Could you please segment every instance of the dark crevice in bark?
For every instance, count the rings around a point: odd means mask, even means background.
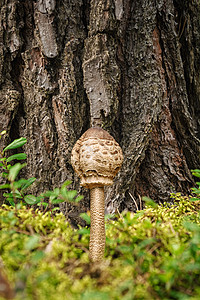
[[[174,131],[176,135],[177,140],[179,140],[179,136],[176,133],[176,127],[175,122],[173,118],[173,111],[171,94],[170,78],[169,80],[166,63],[167,61],[168,63],[167,54],[165,54],[165,45],[163,40],[162,39],[162,32],[165,27],[166,27],[166,33],[168,30],[166,26],[164,16],[161,16],[160,13],[157,13],[157,27],[159,31],[159,42],[161,47],[162,53],[161,52],[162,58],[162,67],[165,73],[164,77],[165,77],[166,86],[168,95],[168,99],[169,103],[168,102],[169,108],[169,110],[172,118],[172,122],[170,124],[171,127]],[[175,64],[174,66],[174,61],[172,60],[173,67],[172,70],[175,70],[176,68]]]
[[[15,113],[18,115],[16,118],[16,114],[12,121],[10,131],[10,141],[12,141],[20,137],[19,131],[18,116],[20,115],[20,109],[17,109],[19,110]],[[14,150],[15,152],[17,151],[15,150]]]
[[[173,121],[172,104],[171,94],[170,87],[170,80],[168,76],[166,67],[165,62],[167,59],[167,57],[165,53],[165,48],[164,43],[161,36],[161,31],[163,27],[163,21],[161,17],[160,17],[158,13],[157,14],[157,18],[156,16],[157,22],[157,28],[159,32],[159,43],[161,48],[162,66],[162,67],[164,71],[164,76],[166,84],[166,88],[168,96],[168,101],[169,101],[168,105],[169,109],[172,119],[172,120],[170,124],[171,127],[174,131],[176,134],[176,127]],[[159,117],[158,115],[158,119],[159,121]],[[177,139],[177,134],[176,137]]]
[[[184,31],[182,28],[182,33],[180,37],[181,49],[181,54],[183,62],[184,70],[184,74],[186,82],[186,87],[190,105],[188,108],[191,116],[196,136],[200,140],[200,126],[199,128],[200,123],[198,121],[200,113],[200,99],[198,89],[195,83],[197,74],[195,73],[199,73],[200,65],[198,62],[200,58],[199,51],[200,41],[198,44],[198,38],[196,34],[194,34],[195,30],[196,30],[195,17],[196,12],[194,12],[195,6],[191,4],[191,5],[184,4],[188,6],[184,9],[187,10],[187,14],[180,11],[178,5],[176,8],[178,12],[180,21],[182,17],[185,18],[186,22],[184,22]],[[190,31],[187,29],[189,28],[193,29]],[[196,59],[195,62],[193,61],[195,56]]]
[[[88,26],[89,28],[90,14],[90,0],[82,0],[83,4],[82,5],[82,19],[84,27],[86,32],[86,36],[88,36],[88,30],[89,32]]]
[[[121,41],[116,37],[117,48],[116,59],[118,65],[120,69],[121,74],[120,79],[120,83],[117,93],[119,101],[118,110],[115,120],[111,128],[113,133],[114,133],[114,137],[119,144],[121,143],[122,138],[123,134],[122,132],[123,116],[121,112],[123,111],[123,97],[124,93],[125,79],[127,71],[125,57],[122,46]]]
[[[90,110],[89,101],[86,93],[84,89],[84,97],[86,105],[85,116],[85,121],[83,125],[82,129],[80,133],[80,136],[88,129],[90,128]]]
[[[58,82],[59,78],[59,69],[60,69],[62,65],[61,66],[61,61],[59,57],[54,57],[56,58],[45,58],[44,62],[44,66],[47,71],[49,76],[50,76],[51,80],[52,83],[57,82]],[[57,85],[54,89],[53,94],[56,95],[57,91]]]
[[[124,2],[124,15],[122,19],[123,20],[118,21],[116,26],[117,30],[110,32],[111,36],[115,39],[117,47],[116,56],[116,60],[118,65],[120,69],[121,74],[120,79],[120,84],[117,93],[119,101],[118,111],[114,122],[111,128],[115,138],[119,144],[121,143],[123,136],[122,125],[124,121],[122,111],[123,113],[123,98],[126,92],[126,89],[128,78],[127,72],[128,68],[128,63],[126,57],[125,52],[127,41],[126,36],[126,32],[131,16],[131,2],[132,1],[128,0]],[[132,5],[133,7],[133,2]]]
[[[58,135],[56,126],[53,113],[52,100],[52,96],[53,98],[54,94],[50,94],[48,97],[48,110],[51,117],[51,120],[53,132],[53,137],[54,149],[53,149],[55,153],[56,156],[56,153],[58,145]]]
[[[26,51],[27,49],[31,47],[31,44],[34,38],[34,32],[35,26],[33,13],[34,11],[34,6],[33,1],[28,1],[24,0],[22,2],[24,13],[24,26],[21,30],[20,32],[24,42],[22,46],[22,52]]]
[[[17,91],[18,90],[21,94],[23,91],[23,89],[20,80],[20,75],[22,70],[24,66],[24,62],[20,53],[18,53],[18,54],[11,62],[11,69],[10,73],[13,85]]]
[[[83,80],[83,72],[82,65],[83,61],[84,41],[80,43],[79,44],[75,52],[74,51],[75,56],[74,54],[73,64],[76,71],[75,74],[76,83],[78,88],[77,89],[77,94],[80,99],[82,98],[83,102],[85,105],[85,116],[82,128],[81,129],[80,136],[77,136],[78,139],[90,126],[90,110],[89,101],[84,87]],[[74,118],[73,120],[74,122],[74,126],[73,124],[74,129],[78,128],[78,126],[76,118]],[[72,108],[72,112],[74,116],[76,115],[76,111],[73,105]],[[78,56],[78,61],[77,59]]]
[[[13,86],[16,90],[20,92],[19,102],[16,110],[14,113],[14,117],[11,119],[12,121],[11,125],[10,134],[11,141],[14,141],[13,140],[21,137],[20,135],[19,122],[20,118],[25,118],[24,103],[24,93],[20,78],[22,70],[23,70],[24,63],[22,58],[20,54],[18,54],[14,60],[11,63],[12,68],[10,73],[11,75]]]
[[[3,81],[2,79],[2,84],[11,81],[10,73],[11,69],[11,56],[9,52],[5,51],[4,56],[4,62],[3,66],[2,75]]]
[[[10,141],[11,142],[16,139],[22,137],[20,136],[19,123],[19,119],[25,115],[24,111],[23,102],[23,91],[21,88],[21,94],[19,100],[19,102],[14,112],[13,113],[12,117],[10,119],[10,125],[7,126],[10,127],[9,133]],[[18,148],[17,150],[14,150],[14,152],[18,152]],[[20,150],[21,152],[21,149]]]

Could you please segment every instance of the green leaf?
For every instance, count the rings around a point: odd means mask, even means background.
[[[20,138],[15,140],[6,147],[3,149],[3,153],[4,152],[8,150],[15,149],[23,146],[27,141],[27,139],[22,137]]]
[[[25,190],[26,189],[35,182],[36,178],[34,177],[27,179],[25,184],[24,182],[24,184],[21,189],[21,190]]]
[[[8,177],[8,173],[4,172],[2,172],[1,174],[0,172],[0,176],[4,178],[7,178]]]
[[[36,205],[40,206],[44,206],[46,208],[48,205],[48,203],[44,202],[40,202]]]
[[[113,214],[106,214],[105,216],[105,220],[114,219],[115,217],[115,215]]]
[[[57,204],[61,203],[65,201],[64,199],[59,199],[58,198],[51,200],[52,205],[53,204]]]
[[[59,196],[60,190],[59,188],[55,188],[49,198],[49,199],[51,202],[57,198]]]
[[[83,220],[85,220],[87,224],[90,224],[91,223],[90,216],[86,213],[81,213],[80,216]]]
[[[67,192],[66,196],[68,201],[73,201],[74,197],[77,195],[77,191],[75,190],[70,190],[72,191],[67,191]]]
[[[40,201],[44,200],[44,197],[43,197],[41,195],[37,196],[37,198],[38,202],[42,202]]]
[[[33,205],[38,203],[39,202],[37,198],[33,195],[26,195],[24,198],[25,202],[28,204]]]
[[[89,234],[90,234],[90,229],[88,228],[82,228],[78,230],[78,233],[82,235]]]
[[[2,184],[1,186],[0,184],[0,189],[9,189],[10,188],[10,184]]]
[[[197,194],[200,193],[200,189],[194,188],[190,189],[195,193]]]
[[[27,158],[27,155],[24,153],[17,153],[19,154],[15,154],[9,157],[8,156],[7,162],[9,162],[15,159],[18,160],[23,160]]]
[[[18,190],[14,191],[16,192],[6,193],[4,193],[3,196],[7,198],[14,198],[14,197],[18,199],[22,199],[23,198]]]
[[[69,201],[73,201],[75,196],[77,195],[77,191],[75,190],[73,190],[69,191],[65,189],[67,188],[61,188],[60,191],[61,194],[64,199],[65,200]],[[79,198],[78,201],[80,200]]]
[[[11,193],[3,193],[3,196],[7,198],[13,198],[13,194]]]
[[[7,198],[6,200],[8,201],[11,206],[15,207],[15,203],[13,199],[14,198]]]
[[[6,198],[6,202],[7,200],[11,206],[15,207],[15,203],[13,197],[6,197],[7,194],[5,193],[2,195]]]
[[[196,170],[191,170],[193,176],[198,177],[200,178],[200,170],[198,169],[194,169]]]
[[[61,189],[64,188],[72,183],[72,181],[68,180],[66,181],[62,184]]]
[[[60,189],[59,188],[55,188],[53,191],[54,194],[58,196],[60,192]]]
[[[42,205],[46,208],[48,205],[49,204],[45,202],[41,202]]]
[[[52,191],[46,191],[46,192],[41,194],[42,197],[48,197],[49,198],[54,195],[54,192]]]
[[[196,202],[194,201],[199,201],[200,199],[200,198],[193,197],[188,200],[192,201]]]
[[[159,205],[158,204],[154,202],[151,198],[144,196],[143,198],[142,196],[142,200],[146,203],[146,205],[152,206],[151,207],[155,208]]]
[[[68,194],[68,190],[65,188],[61,188],[60,191],[61,194],[64,199],[66,199]]]
[[[75,200],[76,203],[83,199],[84,198],[81,194],[80,196],[78,196]]]
[[[8,180],[10,181],[14,181],[15,180],[17,176],[20,171],[26,164],[22,164],[18,163],[13,166],[11,167],[10,168],[8,176]]]
[[[2,158],[0,158],[0,161],[4,161],[8,158],[4,157]]]
[[[3,130],[0,134],[3,135],[7,134],[6,133],[6,130]]]
[[[14,189],[21,189],[21,188],[25,183],[27,180],[25,179],[20,179],[17,181],[13,182],[13,185]]]
[[[56,207],[51,210],[54,211],[58,210],[59,211],[60,210],[59,207]]]

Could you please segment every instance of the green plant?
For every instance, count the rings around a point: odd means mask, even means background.
[[[7,190],[3,195],[6,199],[11,205],[16,206],[20,199],[21,200],[26,200],[25,192],[28,187],[36,180],[36,178],[22,179],[16,180],[18,175],[20,171],[26,164],[24,163],[22,164],[18,162],[19,163],[12,164],[13,161],[20,160],[25,160],[26,158],[26,154],[24,153],[19,153],[9,156],[7,156],[7,151],[10,150],[16,149],[21,147],[25,144],[27,140],[24,138],[20,138],[15,140],[1,151],[0,152],[1,157],[0,160],[0,167],[4,170],[1,174],[1,176],[5,179],[6,183],[1,185],[0,184],[0,189]],[[6,133],[4,130],[2,133],[1,131],[0,139],[2,135]]]
[[[56,188],[52,191],[47,191],[37,196],[31,194],[27,194],[28,189],[37,179],[34,177],[27,179],[22,178],[18,179],[19,172],[26,166],[26,163],[18,163],[12,164],[17,160],[25,160],[27,156],[25,153],[17,153],[7,157],[7,151],[19,148],[23,146],[27,142],[26,138],[20,137],[22,138],[16,139],[1,151],[0,152],[0,167],[4,170],[0,175],[5,179],[6,183],[0,185],[0,189],[6,190],[3,195],[8,203],[13,206],[17,207],[18,204],[23,204],[43,206],[46,210],[51,204],[55,205],[65,201],[72,201],[77,202],[81,200],[84,196],[77,196],[77,190],[67,190],[66,187],[72,183],[68,180],[64,182],[61,188]],[[6,132],[7,131],[3,131],[0,135],[0,139]],[[55,210],[56,208],[52,209]]]
[[[200,200],[200,182],[196,182],[196,183],[198,187],[196,188],[197,187],[192,188],[192,192],[197,195],[195,196],[197,197],[192,197],[191,199],[192,201],[196,201]],[[193,176],[200,178],[200,170],[198,169],[194,169],[196,170],[191,170]]]
[[[200,217],[199,213],[200,205],[198,201],[192,203],[188,197],[184,197],[179,194],[173,194],[174,205],[162,204],[154,208],[149,205],[145,210],[135,213],[129,212],[121,214],[119,219],[106,221],[106,248],[105,259],[100,265],[89,262],[88,249],[89,231],[82,228],[75,230],[69,225],[62,213],[57,213],[53,215],[49,212],[44,213],[38,210],[29,209],[25,206],[16,211],[14,207],[3,205],[0,209],[0,255],[3,260],[6,274],[16,293],[15,300],[31,300],[35,299],[42,300],[58,300],[62,299],[77,300],[99,300],[110,299],[117,300],[140,299],[147,300],[152,299],[196,300],[200,299]]]
[[[84,197],[81,195],[77,196],[77,191],[75,190],[68,190],[65,188],[73,182],[69,180],[67,180],[62,184],[61,188],[55,188],[54,190],[50,191],[50,190],[43,193],[38,197],[36,197],[37,201],[39,201],[38,206],[42,205],[46,207],[48,207],[49,204],[55,205],[66,201],[69,202],[74,202],[76,203],[80,201]],[[43,199],[48,199],[47,203],[43,201],[45,200]],[[31,197],[32,197],[32,195],[28,195]]]

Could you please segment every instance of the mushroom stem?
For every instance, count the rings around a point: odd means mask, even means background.
[[[104,191],[104,187],[95,187],[90,190],[90,213],[91,219],[90,238],[90,242],[89,246],[90,258],[93,262],[101,261],[103,257],[105,248],[105,222],[104,218],[105,212]]]
[[[119,145],[110,134],[101,128],[95,127],[87,130],[75,144],[72,151],[71,162],[74,169],[81,179],[81,185],[86,188],[90,189],[90,197],[91,227],[89,251],[90,253],[90,259],[94,262],[101,261],[103,258],[105,246],[105,230],[104,211],[105,207],[104,200],[104,186],[108,186],[113,184],[113,180],[120,169],[123,161],[123,156],[122,151]]]

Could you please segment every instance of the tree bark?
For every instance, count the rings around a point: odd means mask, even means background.
[[[85,199],[80,205],[80,211],[88,208],[88,192],[80,189],[78,179],[74,173],[70,163],[71,150],[77,139],[91,126],[101,126],[113,135],[122,148],[124,155],[123,166],[112,187],[106,188],[105,192],[107,211],[112,212],[125,209],[135,210],[134,198],[139,205],[142,196],[149,196],[158,202],[169,201],[170,192],[181,192],[187,194],[194,183],[189,170],[200,167],[200,51],[200,6],[198,0],[142,0],[136,1],[126,0],[56,0],[39,0],[35,1],[1,0],[0,8],[0,130],[7,130],[7,139],[2,143],[8,143],[12,138],[26,137],[28,141],[24,149],[28,156],[25,177],[35,176],[38,180],[32,188],[32,192],[37,193],[60,185],[67,179],[72,179],[74,188],[85,194]],[[72,205],[62,204],[61,208],[68,217],[74,218]]]

